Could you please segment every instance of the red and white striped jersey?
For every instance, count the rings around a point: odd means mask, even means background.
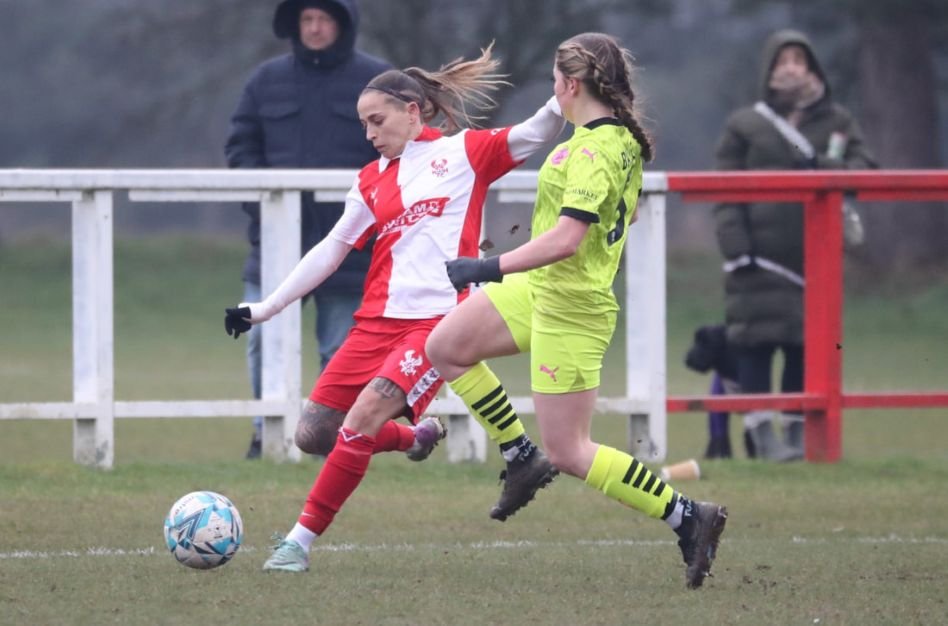
[[[447,277],[445,262],[461,256],[477,257],[486,192],[490,184],[517,166],[508,146],[509,128],[486,130],[466,130],[449,137],[426,126],[416,140],[408,142],[401,156],[393,160],[381,158],[362,169],[347,196],[345,213],[329,235],[344,243],[359,246],[374,234],[376,238],[361,307],[355,316],[360,319],[382,317],[406,319],[424,319],[444,315],[458,304],[459,296]]]

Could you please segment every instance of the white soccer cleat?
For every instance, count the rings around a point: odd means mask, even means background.
[[[279,571],[295,573],[305,572],[309,570],[309,556],[299,543],[295,541],[276,537],[282,541],[275,547],[273,553],[265,562],[262,569],[265,571]]]

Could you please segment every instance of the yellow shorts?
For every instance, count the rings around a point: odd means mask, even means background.
[[[483,289],[507,325],[519,350],[531,353],[531,387],[534,392],[548,394],[563,394],[589,390],[600,387],[600,374],[604,355],[611,341],[616,321],[616,311],[590,314],[579,308],[575,311],[535,307],[526,273],[506,275],[502,283],[490,283]]]

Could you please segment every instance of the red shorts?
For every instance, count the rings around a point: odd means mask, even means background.
[[[390,380],[404,391],[409,409],[404,416],[415,422],[420,418],[442,385],[443,380],[427,358],[424,349],[427,338],[440,318],[416,320],[410,319],[374,318],[358,321],[319,377],[310,395],[310,400],[337,410],[348,412],[363,389],[373,378],[380,377]]]

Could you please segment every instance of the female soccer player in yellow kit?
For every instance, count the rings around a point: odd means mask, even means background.
[[[431,362],[500,446],[507,462],[503,494],[490,516],[502,521],[532,499],[539,488],[549,483],[558,470],[574,476],[616,500],[666,522],[678,533],[689,588],[699,587],[709,572],[727,516],[724,506],[692,501],[671,488],[631,455],[590,440],[590,426],[598,389],[603,356],[612,338],[618,309],[612,286],[642,184],[642,163],[652,158],[651,142],[635,116],[631,56],[611,36],[587,32],[563,42],[555,52],[554,93],[566,119],[576,127],[573,137],[553,150],[540,170],[531,241],[509,252],[488,259],[462,258],[447,262],[448,277],[460,292],[471,283],[490,283],[446,316],[427,339],[426,350]],[[550,461],[530,442],[500,383],[482,360],[527,351],[531,352],[531,384],[541,439]]]

